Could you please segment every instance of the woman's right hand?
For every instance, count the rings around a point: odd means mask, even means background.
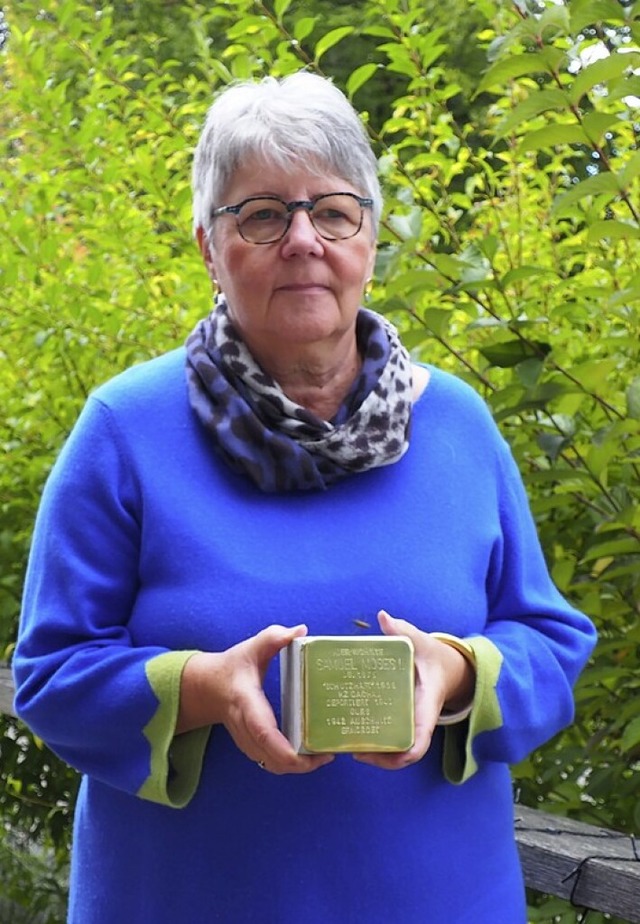
[[[197,652],[187,661],[182,674],[179,714],[176,729],[178,734],[209,725],[221,724],[225,726],[237,746],[250,760],[260,763],[266,770],[277,774],[310,772],[332,761],[333,755],[297,755],[287,738],[279,730],[275,716],[263,689],[263,681],[270,661],[295,638],[306,635],[306,626],[287,628],[277,625],[271,625],[252,637],[222,652]]]

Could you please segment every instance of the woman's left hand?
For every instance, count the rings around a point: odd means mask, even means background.
[[[379,626],[385,635],[406,636],[413,642],[415,663],[415,737],[413,747],[408,751],[396,753],[366,753],[353,755],[358,761],[385,769],[394,770],[401,769],[420,760],[429,748],[438,719],[444,708],[454,711],[462,709],[472,700],[475,683],[475,673],[472,666],[464,656],[454,648],[432,637],[405,620],[392,618],[386,611],[382,610],[378,613]]]

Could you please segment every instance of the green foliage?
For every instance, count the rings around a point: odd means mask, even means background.
[[[190,234],[189,159],[204,114],[216,87],[235,78],[288,73],[304,66],[332,75],[364,113],[377,152],[386,198],[372,305],[394,318],[415,356],[449,367],[483,393],[520,463],[552,574],[561,590],[597,622],[601,638],[594,661],[577,686],[577,723],[514,770],[523,801],[630,832],[640,824],[637,783],[640,766],[640,730],[636,706],[640,683],[640,327],[640,154],[640,5],[608,0],[572,0],[563,4],[482,0],[444,5],[417,0],[364,0],[356,5],[320,0],[234,0],[218,6],[198,1],[102,5],[85,0],[24,0],[6,13],[12,34],[0,61],[3,85],[0,189],[2,417],[0,421],[0,639],[10,655],[31,528],[42,483],[90,388],[127,365],[174,346],[209,307],[208,281]],[[74,777],[15,722],[3,719],[0,812],[11,829],[30,839],[29,861],[61,870],[75,785]],[[575,913],[553,901],[532,912],[532,920],[575,920]],[[45,879],[32,864],[29,876],[46,893]]]
[[[68,863],[66,851],[49,850],[45,853],[42,848],[34,845],[33,841],[15,842],[8,832],[0,830],[0,868],[2,872],[2,892],[0,896],[0,924],[59,924],[65,919]]]

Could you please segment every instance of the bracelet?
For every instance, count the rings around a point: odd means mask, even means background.
[[[429,633],[431,637],[457,650],[471,665],[475,672],[476,666],[476,661],[475,654],[471,645],[459,638],[450,634],[441,632],[434,632]],[[463,709],[456,712],[442,712],[436,724],[444,726],[457,724],[465,720],[470,715],[473,705],[473,698],[470,704]]]
[[[462,654],[465,658],[475,669],[476,665],[476,660],[474,651],[469,643],[457,637],[447,633],[441,632],[430,632],[430,636],[454,648]]]

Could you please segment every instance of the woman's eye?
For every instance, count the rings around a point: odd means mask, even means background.
[[[334,208],[325,208],[318,210],[314,210],[314,217],[322,221],[338,221],[349,220],[349,216],[344,212]]]
[[[247,216],[246,220],[260,222],[279,220],[283,217],[280,210],[272,208],[262,208],[252,212]]]

